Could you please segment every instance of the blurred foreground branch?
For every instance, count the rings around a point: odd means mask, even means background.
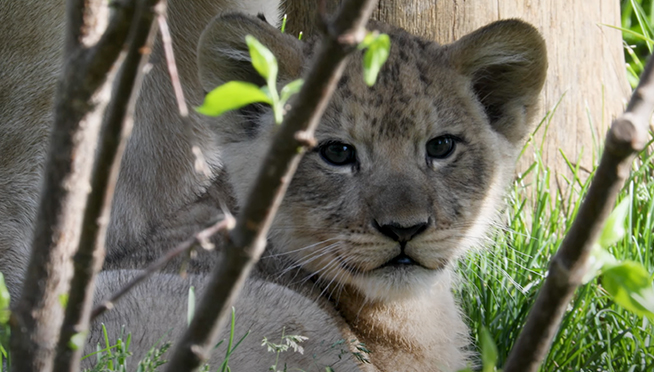
[[[102,125],[95,163],[91,179],[91,190],[85,210],[79,247],[74,257],[74,274],[71,283],[64,321],[61,330],[55,358],[54,370],[60,372],[74,372],[79,370],[84,340],[88,331],[96,277],[102,266],[105,254],[105,238],[109,220],[114,191],[124,150],[133,125],[133,113],[143,77],[143,69],[148,60],[156,32],[155,15],[165,12],[165,0],[140,0],[132,24],[127,47],[127,53],[121,67]],[[82,335],[81,339],[71,345],[71,341],[75,335]]]
[[[127,39],[135,12],[135,1],[119,1],[112,3],[114,10],[105,31],[102,27],[109,16],[109,4],[103,0],[69,0],[66,5],[67,21],[64,42],[64,61],[55,99],[54,118],[48,159],[44,174],[44,183],[38,210],[30,260],[21,296],[13,309],[11,321],[11,350],[14,370],[24,372],[32,371],[47,372],[52,371],[54,353],[63,319],[65,296],[72,270],[71,257],[76,250],[80,238],[83,215],[90,186],[90,179],[96,145],[103,115],[109,100],[114,74],[110,73]]]

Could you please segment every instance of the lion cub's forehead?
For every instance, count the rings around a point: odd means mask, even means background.
[[[373,143],[382,140],[418,140],[447,133],[463,135],[475,113],[474,101],[463,77],[459,76],[441,55],[437,44],[420,39],[401,30],[388,30],[391,38],[391,48],[389,57],[379,74],[377,81],[371,88],[364,83],[362,62],[363,52],[352,54],[318,131],[318,137],[328,137],[334,134],[359,141]]]

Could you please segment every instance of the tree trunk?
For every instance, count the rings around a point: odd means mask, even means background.
[[[414,34],[446,44],[492,21],[509,18],[520,18],[536,26],[547,42],[549,64],[548,75],[541,97],[541,113],[536,120],[541,119],[560,102],[554,113],[542,147],[543,163],[560,174],[569,175],[568,167],[559,149],[575,164],[581,155],[582,169],[592,169],[593,161],[597,159],[598,146],[602,143],[610,122],[623,111],[624,101],[629,93],[624,66],[621,32],[603,25],[620,26],[620,6],[618,1],[612,0],[553,0],[540,2],[531,0],[506,0],[481,2],[468,0],[380,0],[377,11],[373,14],[373,18],[401,27]],[[305,34],[315,32],[314,15],[317,7],[315,0],[289,0],[287,7],[289,32],[296,33],[300,30],[305,30]],[[518,170],[525,170],[534,160],[533,152],[528,150],[521,160]],[[535,144],[540,146],[546,129],[544,124],[535,137]],[[329,10],[338,0],[327,0]]]

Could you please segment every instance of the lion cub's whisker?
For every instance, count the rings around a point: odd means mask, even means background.
[[[320,241],[301,248],[296,249],[268,255],[262,258],[271,258],[283,256],[291,254],[312,248],[316,246],[330,241],[339,240],[338,236],[333,238],[331,238]]]
[[[281,277],[290,271],[294,269],[300,268],[320,258],[329,253],[331,249],[341,242],[336,242],[321,248],[305,256],[300,260],[297,261],[292,265],[282,271],[278,276],[278,278]]]

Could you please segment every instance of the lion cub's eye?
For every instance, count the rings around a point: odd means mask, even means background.
[[[338,142],[329,142],[324,144],[319,147],[319,152],[321,156],[327,163],[338,166],[347,165],[356,162],[356,152],[354,147],[350,145]]]
[[[454,151],[456,146],[456,142],[454,138],[448,135],[437,137],[429,141],[426,146],[427,153],[429,157],[437,159],[444,159],[452,155]]]

